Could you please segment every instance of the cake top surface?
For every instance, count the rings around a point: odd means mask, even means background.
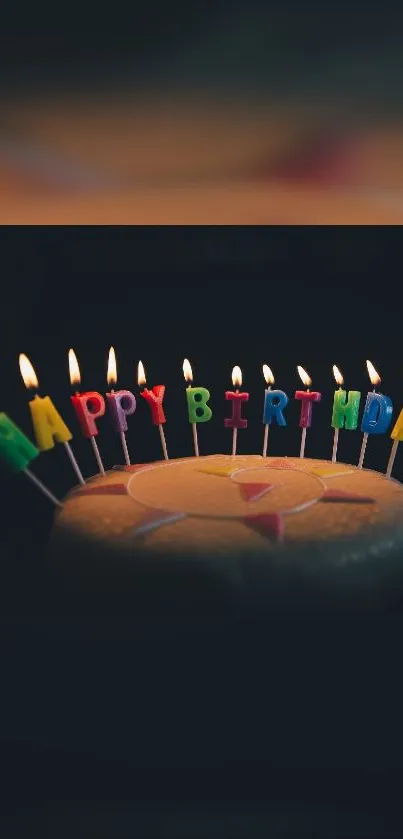
[[[308,543],[385,544],[385,533],[395,542],[403,538],[403,486],[380,473],[346,464],[305,458],[263,457],[259,455],[212,455],[128,466],[116,466],[103,477],[97,476],[89,480],[85,487],[74,488],[56,519],[56,530],[80,540],[116,548],[124,552],[150,551],[203,553],[214,551],[230,554],[240,551],[267,552]]]

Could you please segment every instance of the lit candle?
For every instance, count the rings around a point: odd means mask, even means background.
[[[267,457],[267,450],[269,426],[274,419],[279,426],[283,427],[287,425],[283,412],[289,400],[287,394],[283,391],[276,389],[272,389],[271,385],[274,383],[274,377],[272,372],[268,365],[263,364],[263,375],[268,386],[265,392],[263,418],[263,422],[265,426],[263,448],[263,457]]]
[[[91,390],[80,394],[77,389],[74,394],[70,398],[80,425],[83,436],[90,439],[99,470],[102,475],[105,475],[104,467],[97,444],[95,436],[99,434],[95,420],[104,415],[105,411],[105,402],[102,396],[97,392]],[[78,362],[74,350],[70,348],[68,356],[70,381],[72,387],[77,387],[81,382],[81,377]]]
[[[165,392],[165,385],[159,385],[153,386],[151,390],[146,388],[146,379],[144,367],[141,361],[138,362],[138,384],[141,389],[140,394],[150,406],[153,425],[158,425],[164,457],[168,461],[168,456],[166,443],[163,426],[166,421],[166,419],[162,404]]]
[[[112,389],[109,393],[106,393],[107,403],[114,429],[120,435],[126,464],[130,466],[130,459],[125,434],[128,428],[127,424],[126,417],[134,413],[136,409],[136,398],[132,392],[125,390],[120,390],[116,392]],[[109,351],[107,378],[108,385],[115,385],[117,382],[117,370],[115,350],[112,346]]]
[[[300,458],[304,458],[306,438],[306,432],[307,428],[311,427],[312,421],[312,406],[314,402],[319,402],[321,399],[321,392],[311,391],[310,388],[312,381],[307,372],[299,365],[297,367],[298,373],[302,381],[307,387],[307,391],[295,391],[295,399],[301,401],[301,408],[299,425],[302,430],[300,452]]]
[[[346,401],[346,392],[342,387],[344,380],[342,374],[335,364],[333,367],[333,375],[339,387],[334,394],[332,420],[331,424],[334,429],[334,434],[332,458],[332,462],[336,463],[339,431],[340,427],[349,430],[356,430],[358,423],[358,418],[361,395],[359,391],[349,391],[348,396]]]
[[[186,395],[189,421],[192,425],[193,439],[195,455],[199,457],[199,452],[197,428],[197,423],[206,422],[210,420],[212,416],[212,410],[207,404],[210,397],[210,393],[205,387],[192,387],[193,375],[191,366],[189,360],[184,358],[183,367],[183,371],[185,380],[188,384],[186,391]]]
[[[249,401],[249,393],[245,392],[240,392],[239,388],[242,386],[242,373],[239,366],[234,366],[232,373],[232,378],[233,386],[237,389],[234,391],[225,391],[225,399],[232,402],[232,416],[224,420],[225,428],[233,428],[232,456],[236,456],[237,442],[237,433],[238,429],[246,429],[248,420],[242,417],[242,402]]]
[[[39,454],[39,450],[23,433],[3,411],[0,415],[0,458],[15,472],[23,472],[36,486],[45,495],[50,499],[55,506],[62,507],[62,504],[58,500],[36,476],[27,467]]]
[[[381,434],[385,432],[389,426],[392,418],[393,407],[391,399],[387,396],[376,392],[375,386],[381,382],[381,378],[370,361],[366,361],[368,373],[370,380],[373,385],[373,391],[368,393],[361,423],[361,430],[363,433],[363,438],[358,465],[358,468],[362,468],[364,459],[369,434]]]
[[[20,353],[19,360],[20,370],[24,383],[28,389],[33,389],[35,393],[34,398],[28,402],[31,414],[36,442],[39,449],[43,451],[54,448],[55,442],[63,443],[78,480],[81,484],[85,482],[69,443],[72,438],[72,434],[59,414],[49,396],[40,397],[36,391],[39,386],[38,380],[33,367],[26,355]]]
[[[402,409],[397,419],[390,436],[394,441],[392,445],[389,459],[386,474],[386,475],[390,479],[396,455],[399,442],[403,441],[403,409]]]

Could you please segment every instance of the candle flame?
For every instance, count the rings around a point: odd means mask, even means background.
[[[312,384],[312,381],[308,373],[299,365],[298,364],[297,369],[298,373],[304,385],[308,387]]]
[[[333,374],[337,384],[341,386],[343,384],[344,380],[343,376],[341,372],[336,365],[333,365]]]
[[[76,355],[73,349],[70,349],[68,355],[69,370],[70,380],[71,385],[79,385],[81,382],[81,378],[80,371]]]
[[[31,363],[28,358],[25,354],[20,354],[19,358],[19,362],[20,370],[24,383],[27,388],[38,388],[38,380],[34,369]]]
[[[189,360],[185,358],[183,364],[183,371],[186,382],[190,383],[191,382],[193,381],[193,375],[191,366]]]
[[[232,378],[233,386],[236,387],[241,387],[242,385],[242,374],[241,370],[239,366],[234,366],[233,370],[232,371]]]
[[[380,383],[381,379],[379,375],[371,362],[372,361],[366,360],[366,363],[369,377],[371,382],[374,386]]]
[[[107,374],[107,381],[108,385],[115,385],[117,382],[117,371],[116,356],[115,351],[113,346],[111,346],[109,352]]]
[[[138,385],[141,386],[146,384],[146,377],[144,368],[143,364],[140,360],[138,363]]]
[[[270,367],[266,364],[263,364],[263,375],[265,379],[267,385],[270,385],[274,383],[274,376],[272,372]]]

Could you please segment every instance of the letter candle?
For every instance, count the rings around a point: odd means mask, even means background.
[[[386,476],[390,479],[396,455],[399,442],[403,441],[403,408],[398,417],[390,435],[392,440],[394,441],[392,445],[390,455],[386,472]]]
[[[168,460],[168,456],[166,443],[163,426],[166,421],[165,414],[162,405],[165,392],[165,385],[159,385],[153,386],[151,390],[146,388],[146,379],[144,367],[141,361],[138,362],[138,384],[141,389],[140,394],[150,406],[153,425],[158,425],[164,458]]]
[[[0,412],[0,456],[11,469],[16,472],[23,472],[35,485],[46,496],[50,499],[55,506],[62,507],[63,505],[58,500],[36,476],[27,468],[31,461],[39,455],[39,450],[34,445],[12,421],[5,413]]]
[[[26,388],[35,390],[34,398],[28,402],[31,414],[36,442],[40,451],[51,450],[55,445],[55,441],[63,444],[80,484],[86,484],[69,443],[72,438],[72,434],[59,414],[49,396],[40,397],[37,391],[39,385],[37,377],[33,367],[26,355],[20,353],[19,360],[20,370]]]
[[[99,392],[91,391],[80,393],[76,390],[74,395],[70,397],[74,409],[83,435],[91,441],[92,446],[99,470],[100,474],[105,475],[104,467],[95,437],[98,433],[98,431],[95,420],[104,415],[105,411],[105,401]],[[70,381],[72,387],[80,385],[81,381],[80,371],[77,359],[74,350],[70,348],[68,356]]]
[[[392,401],[389,397],[377,392],[375,386],[381,382],[381,378],[370,361],[367,360],[366,363],[369,377],[373,386],[373,391],[368,393],[361,423],[361,431],[364,432],[358,465],[358,468],[362,468],[369,434],[381,434],[385,432],[389,426],[391,421],[393,409]]]
[[[225,400],[232,401],[232,417],[224,419],[224,427],[233,429],[232,448],[232,456],[236,456],[237,442],[237,434],[238,428],[242,429],[247,427],[247,420],[241,416],[242,408],[242,402],[249,400],[249,393],[245,392],[240,392],[239,389],[242,385],[242,373],[239,366],[234,366],[232,373],[232,378],[233,386],[237,389],[234,391],[225,391]]]
[[[206,422],[210,420],[212,416],[212,409],[206,404],[210,398],[210,393],[205,387],[192,387],[193,375],[191,366],[189,360],[184,358],[183,367],[183,371],[185,380],[188,384],[186,391],[189,421],[192,425],[193,439],[195,455],[199,456],[198,438],[197,429],[197,424],[201,422]]]
[[[306,430],[312,425],[312,404],[321,400],[321,392],[310,391],[310,387],[313,382],[307,372],[298,364],[297,368],[300,378],[307,387],[307,391],[295,391],[295,399],[301,401],[301,408],[299,425],[302,429],[300,452],[300,458],[304,457],[306,438]]]
[[[112,389],[106,395],[108,407],[111,417],[114,429],[120,435],[126,464],[130,466],[130,459],[125,434],[127,427],[126,416],[133,414],[136,409],[136,398],[130,391],[124,390],[115,391]],[[117,383],[117,370],[115,350],[112,346],[109,351],[107,378],[108,385],[113,385]]]
[[[283,427],[287,424],[283,414],[283,410],[288,402],[288,397],[283,390],[273,390],[270,385],[274,383],[274,377],[272,371],[265,363],[263,366],[263,374],[268,387],[265,391],[265,395],[263,417],[263,422],[265,426],[263,448],[263,457],[267,456],[268,433],[271,422],[275,419],[278,425]]]
[[[335,391],[334,396],[332,419],[332,426],[334,429],[334,435],[332,457],[332,462],[336,463],[338,443],[339,429],[344,428],[348,430],[356,430],[358,423],[358,417],[361,393],[357,391],[349,391],[347,402],[346,399],[346,391],[342,387],[344,380],[342,374],[335,364],[333,367],[333,374],[337,384],[339,384],[339,388]]]

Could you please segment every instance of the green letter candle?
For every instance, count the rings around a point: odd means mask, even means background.
[[[344,428],[348,430],[356,430],[358,423],[358,418],[361,395],[360,391],[349,391],[348,396],[346,401],[346,391],[340,388],[334,392],[332,423],[332,427],[336,429]]]
[[[212,410],[207,404],[210,397],[209,391],[203,387],[190,387],[193,380],[192,368],[188,359],[184,359],[183,366],[183,371],[185,379],[189,384],[186,390],[186,393],[189,421],[192,425],[193,436],[195,455],[199,456],[197,428],[197,423],[206,422],[210,420],[212,416]]]
[[[23,433],[11,420],[3,411],[0,415],[0,456],[7,464],[12,469],[18,472],[26,469],[32,460],[36,458],[39,454],[39,450]]]
[[[212,411],[207,404],[210,397],[210,393],[205,387],[188,387],[186,390],[186,395],[188,408],[189,422],[192,423],[206,422],[210,420],[212,416]]]
[[[339,428],[345,428],[348,430],[356,430],[358,423],[358,417],[361,393],[357,391],[349,391],[347,401],[346,398],[346,391],[342,389],[344,379],[342,374],[336,365],[333,365],[333,374],[339,387],[334,394],[332,420],[331,424],[334,429],[334,434],[332,458],[332,463],[336,462]]]

